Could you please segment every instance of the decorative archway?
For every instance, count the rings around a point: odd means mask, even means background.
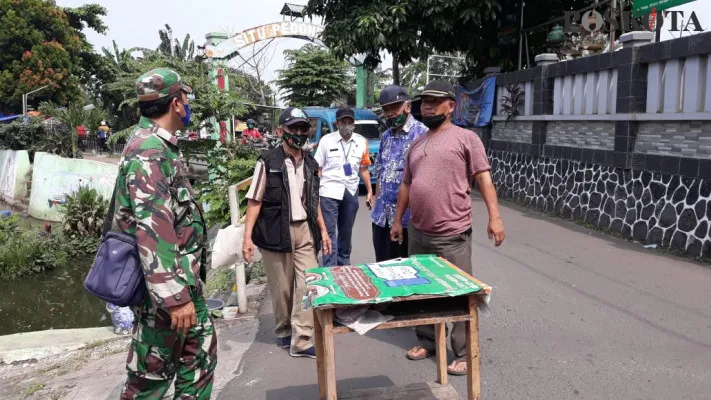
[[[204,49],[204,56],[212,66],[211,76],[214,80],[215,85],[222,91],[229,90],[229,77],[223,73],[227,62],[240,55],[240,50],[255,43],[268,40],[272,41],[279,38],[294,38],[308,41],[323,46],[320,35],[323,30],[322,26],[312,24],[304,21],[293,20],[272,23],[259,26],[245,30],[230,37],[226,34],[221,32],[213,32],[206,35],[207,42]],[[223,122],[212,121],[213,131],[219,133],[219,140],[224,142],[231,139],[228,131],[234,131],[233,121]],[[218,139],[217,135],[213,134],[213,139]]]
[[[205,46],[204,55],[213,66],[211,76],[215,78],[215,85],[221,90],[229,90],[229,81],[227,76],[222,73],[226,62],[238,56],[240,50],[258,42],[283,38],[294,38],[304,40],[321,46],[325,46],[320,36],[324,29],[323,27],[300,20],[291,20],[272,23],[259,26],[245,30],[230,37],[224,33],[210,33],[206,35],[207,42]],[[348,61],[356,67],[357,86],[356,107],[363,107],[365,103],[367,72],[361,59],[352,56]],[[229,140],[229,135],[225,138],[221,128],[221,140]],[[228,130],[234,130],[231,125]]]
[[[222,38],[208,37],[208,40],[212,39],[212,43],[207,44],[205,50],[205,55],[208,59],[223,60],[234,58],[238,54],[239,50],[261,41],[279,38],[294,38],[309,41],[316,44],[323,45],[320,36],[324,28],[321,26],[312,24],[302,21],[283,21],[260,26],[243,31],[229,38]]]

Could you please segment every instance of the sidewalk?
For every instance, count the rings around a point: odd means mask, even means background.
[[[120,155],[115,155],[114,157],[110,157],[106,155],[93,155],[89,153],[90,154],[85,154],[83,155],[83,159],[100,162],[109,164],[118,165],[120,161]]]
[[[39,359],[61,354],[82,348],[94,343],[109,340],[113,340],[117,338],[111,327],[101,327],[97,328],[77,329],[61,329],[22,333],[0,336],[0,364],[10,364],[35,359]]]
[[[125,364],[131,337],[117,337],[111,332],[107,339],[92,342],[77,350],[54,353],[51,357],[20,362],[0,364],[0,399],[60,399],[83,400],[115,400],[119,398],[126,377]],[[218,364],[213,385],[212,398],[217,398],[225,385],[233,379],[241,364],[242,357],[251,345],[258,331],[259,322],[256,317],[266,292],[266,285],[248,285],[250,313],[233,320],[216,320],[218,343]],[[50,341],[48,334],[52,334],[50,347],[56,350],[58,346],[54,334],[59,333],[66,346],[75,347],[80,340],[73,341],[67,332],[45,332],[25,334],[24,337],[44,338],[45,343]],[[105,328],[92,328],[88,330],[73,330],[79,339],[88,337]],[[26,347],[28,343],[23,343],[17,336],[11,335],[16,337],[3,341],[9,346],[11,342],[20,347]],[[32,339],[26,352],[41,346],[41,341]],[[21,358],[28,360],[26,356]]]

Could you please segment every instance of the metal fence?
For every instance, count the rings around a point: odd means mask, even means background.
[[[96,137],[88,137],[83,139],[80,138],[78,144],[80,150],[84,153],[109,154],[121,154],[125,146],[125,142],[121,141],[111,144],[106,143],[106,141],[102,141]]]
[[[77,136],[77,144],[80,151],[84,153],[99,154],[121,154],[125,146],[125,140],[121,139],[114,143],[110,144],[107,143],[108,140],[101,140],[92,132],[87,132],[86,136]],[[67,135],[69,128],[58,120],[54,118],[49,118],[41,122],[47,135]]]

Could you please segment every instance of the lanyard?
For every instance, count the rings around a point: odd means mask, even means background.
[[[349,144],[347,153],[343,144],[343,141],[340,142],[342,143],[340,143],[345,156],[345,162],[348,162],[348,156],[349,156],[352,145],[352,142],[350,143]]]

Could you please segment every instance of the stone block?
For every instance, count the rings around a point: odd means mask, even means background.
[[[621,35],[619,39],[620,42],[623,46],[623,48],[635,47],[644,45],[650,43],[654,41],[655,33],[647,31],[633,31]]]
[[[559,61],[558,55],[554,53],[544,53],[536,56],[535,55],[534,62],[538,65],[548,65],[556,63]]]

